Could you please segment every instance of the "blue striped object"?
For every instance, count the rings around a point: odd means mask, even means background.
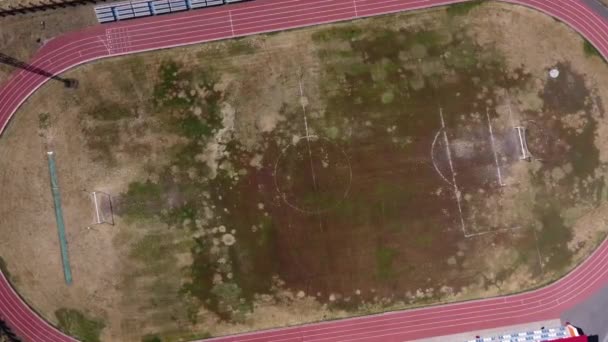
[[[62,260],[66,284],[70,285],[72,281],[72,277],[67,248],[67,241],[65,235],[65,226],[64,222],[59,189],[56,172],[54,152],[47,152],[51,187],[54,202],[56,221],[58,230]]]
[[[156,15],[194,9],[201,8],[247,1],[248,0],[134,0],[126,1],[116,2],[95,6],[94,10],[97,18],[100,23],[105,23],[123,20]]]

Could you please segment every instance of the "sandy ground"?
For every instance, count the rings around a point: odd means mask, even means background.
[[[84,190],[102,190],[112,193],[120,192],[128,183],[146,173],[142,168],[142,159],[151,164],[160,163],[155,157],[162,155],[164,141],[159,141],[146,156],[121,155],[122,169],[99,167],[85,147],[87,138],[81,131],[79,110],[103,97],[122,96],[120,92],[132,88],[133,83],[148,84],[155,80],[149,72],[140,77],[126,77],[122,88],[113,86],[112,75],[126,59],[116,59],[82,67],[70,72],[70,76],[83,80],[91,79],[91,70],[98,70],[92,87],[81,81],[83,86],[75,92],[67,90],[60,84],[49,83],[32,96],[15,117],[0,141],[0,184],[8,201],[0,202],[0,217],[7,218],[0,225],[4,238],[0,243],[1,255],[7,263],[17,289],[30,304],[46,318],[55,323],[54,310],[63,307],[71,307],[104,320],[107,326],[102,335],[104,341],[136,341],[142,333],[155,332],[160,324],[153,316],[159,309],[145,309],[137,301],[148,301],[147,297],[130,300],[130,289],[145,289],[154,280],[139,278],[135,284],[123,281],[129,274],[140,270],[140,265],[128,260],[132,242],[140,240],[147,231],[166,232],[168,227],[155,223],[132,225],[117,218],[117,226],[100,226],[89,230],[92,214],[91,204]],[[492,4],[479,9],[474,24],[485,29],[475,31],[479,43],[495,42],[513,73],[525,61],[526,71],[543,80],[548,69],[563,61],[569,61],[576,72],[585,76],[586,85],[601,99],[608,99],[608,69],[601,60],[584,56],[581,38],[564,25],[533,11],[501,4]],[[332,311],[311,297],[299,298],[286,290],[282,301],[264,297],[257,302],[256,315],[240,326],[217,324],[213,318],[198,322],[197,329],[219,334],[346,316],[344,311]],[[47,167],[45,153],[48,149],[56,152],[75,283],[69,287],[64,284],[56,236],[52,201],[49,195]],[[601,207],[575,216],[579,223],[574,231],[575,264],[586,257],[606,231],[604,211]],[[278,60],[277,56],[296,53],[304,36],[305,30],[276,35],[266,41],[268,53],[262,58],[280,82],[280,75],[294,67],[289,60]],[[473,284],[451,300],[495,295],[537,285],[523,269],[501,287],[484,288],[484,284]],[[45,32],[32,30],[17,35],[0,32],[0,41],[6,41],[14,55],[27,59],[35,49],[35,39]],[[182,55],[181,59],[197,60],[197,52],[212,48],[217,45],[206,45],[142,55],[146,68],[155,69],[164,58]],[[595,140],[603,161],[608,163],[608,123],[596,113],[599,123]],[[62,26],[60,17],[47,18],[47,31],[50,23],[55,23],[57,32],[91,23],[90,8],[73,9],[83,14],[82,21]],[[251,117],[249,124],[263,131],[272,129],[281,119],[279,115]],[[538,98],[523,93],[513,95],[514,105],[522,111],[537,107]],[[179,287],[180,268],[188,264],[188,253],[182,253],[171,263],[176,281],[168,285],[173,289]],[[262,60],[245,56],[237,58],[236,63],[253,72]],[[488,267],[510,258],[509,250],[496,251],[487,261]],[[176,330],[185,329],[184,307],[174,307],[178,323],[166,325]],[[16,29],[40,22],[38,17],[21,22],[13,18],[6,21]],[[49,130],[40,130],[40,115],[44,112],[59,113],[51,116]],[[186,239],[181,231],[171,230],[165,235],[177,245]],[[280,107],[282,96],[276,96],[276,103],[251,102],[258,109]],[[256,129],[242,139],[256,144]],[[22,48],[16,48],[15,41],[34,41]],[[312,99],[318,94],[309,86],[307,95]],[[254,87],[256,78],[252,77],[244,86]],[[369,311],[381,310],[383,305],[371,305]],[[540,80],[531,93],[545,86]],[[576,118],[571,118],[572,127],[578,127]],[[138,93],[128,92],[138,102]],[[0,67],[0,80],[6,71]],[[545,280],[557,278],[548,274]],[[101,96],[97,89],[105,89]]]

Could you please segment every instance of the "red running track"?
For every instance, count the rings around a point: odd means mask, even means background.
[[[99,25],[52,39],[38,52],[30,63],[53,73],[60,73],[83,63],[107,57],[172,47],[228,38],[402,11],[438,6],[463,0],[258,0],[253,2],[105,25]],[[558,318],[562,312],[585,299],[608,283],[608,241],[604,241],[591,257],[561,280],[541,289],[521,294],[389,313],[378,315],[217,338],[212,341],[230,342],[303,341],[317,342],[348,341],[403,341],[549,319]],[[579,0],[503,0],[535,9],[562,20],[590,40],[604,56],[608,56],[608,23]],[[29,308],[0,273],[0,318],[8,322],[14,331],[26,341],[75,341],[52,327]],[[0,135],[21,104],[48,79],[43,76],[19,70],[0,89]]]

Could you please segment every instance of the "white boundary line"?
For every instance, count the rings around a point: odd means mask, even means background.
[[[488,108],[486,106],[486,115],[488,123],[488,127],[490,135],[491,143],[492,148],[494,156],[496,166],[498,182],[500,187],[505,186],[505,185],[502,179],[502,175],[501,170],[499,163],[498,155],[496,149],[495,139],[493,134],[493,130],[490,117]]]
[[[317,184],[316,175],[314,169],[312,154],[310,143],[310,138],[307,120],[306,106],[304,102],[304,94],[302,82],[301,77],[299,81],[299,86],[300,98],[299,100],[302,107],[303,115],[304,119],[305,131],[308,149],[310,161],[311,170],[311,174],[313,179],[313,183],[316,191],[317,191]]]
[[[355,17],[359,18],[357,17],[359,17],[358,12],[357,4],[356,3],[357,0],[353,0],[353,4],[355,13]]]
[[[449,163],[450,168],[452,175],[452,184],[454,188],[454,194],[456,198],[457,205],[459,213],[462,230],[465,237],[467,237],[466,229],[462,210],[462,206],[460,198],[461,194],[456,182],[456,175],[453,164],[451,155],[450,146],[447,134],[442,108],[440,106],[439,112],[444,139],[446,147],[446,153]]]

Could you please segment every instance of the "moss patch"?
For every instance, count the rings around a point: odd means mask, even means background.
[[[101,332],[105,326],[102,320],[92,318],[85,316],[82,312],[72,309],[62,308],[55,311],[55,315],[58,320],[58,327],[64,332],[79,339],[84,342],[99,342]]]

